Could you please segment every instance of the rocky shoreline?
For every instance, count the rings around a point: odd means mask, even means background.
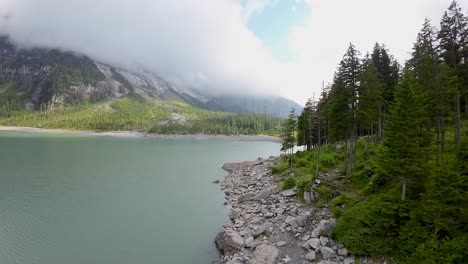
[[[277,156],[266,159],[236,163],[228,163],[223,165],[223,169],[229,173],[221,183],[221,188],[225,193],[228,204],[231,210],[229,216],[232,221],[232,225],[225,225],[216,237],[215,241],[222,254],[221,263],[232,264],[266,264],[289,263],[351,264],[355,262],[354,256],[349,255],[348,250],[341,244],[331,239],[331,232],[336,221],[328,208],[319,208],[312,205],[304,204],[296,198],[296,190],[292,189],[284,191],[280,190],[269,169],[278,160]],[[365,260],[361,259],[361,263],[370,263]],[[306,193],[306,201],[311,193]]]

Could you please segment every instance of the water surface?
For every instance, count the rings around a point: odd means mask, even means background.
[[[216,179],[221,179],[226,173],[220,169],[224,162],[247,160],[279,154],[279,144],[267,142],[210,141],[150,139],[133,139],[98,137],[63,136],[20,132],[0,132],[0,264],[81,264],[85,263],[140,264],[181,264],[185,263],[206,264],[219,258],[212,239],[227,220],[224,196],[217,185],[210,183]]]

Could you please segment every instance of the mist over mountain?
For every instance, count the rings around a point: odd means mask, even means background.
[[[46,108],[54,109],[63,106],[81,104],[89,102],[94,103],[107,99],[118,99],[130,96],[138,96],[149,97],[163,101],[174,100],[185,102],[192,105],[212,110],[242,113],[258,113],[276,116],[285,117],[291,108],[302,108],[297,104],[284,98],[268,96],[214,96],[201,90],[194,90],[172,85],[153,72],[130,70],[98,62],[89,57],[75,53],[43,48],[23,49],[12,44],[7,37],[0,37],[0,84],[2,88],[0,91],[1,103],[10,107],[21,109],[36,110]]]
[[[18,1],[2,0],[0,15],[0,33],[7,35],[17,46],[48,48],[71,51],[86,55],[96,61],[137,72],[147,71],[156,73],[173,87],[202,91],[203,93],[216,96],[231,93],[246,95],[280,95],[282,84],[278,76],[287,75],[287,71],[278,62],[274,60],[257,37],[244,26],[241,5],[235,1],[159,1],[141,0],[137,1],[111,0],[96,1],[84,0],[61,1],[55,0],[36,1],[26,0]]]

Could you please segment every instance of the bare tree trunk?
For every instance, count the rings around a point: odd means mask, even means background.
[[[347,176],[350,176],[352,171],[353,165],[353,148],[354,140],[353,131],[351,134],[350,141],[349,158],[349,164],[347,174]]]
[[[402,201],[404,201],[406,197],[406,190],[407,184],[407,180],[406,176],[403,177],[402,192]]]
[[[293,148],[290,148],[289,151],[290,152],[289,155],[289,160],[290,174],[291,174],[293,173],[292,168],[292,160]]]
[[[315,177],[317,178],[319,177],[319,173],[320,157],[321,138],[321,122],[319,117],[318,126],[318,138],[317,151],[316,164]]]

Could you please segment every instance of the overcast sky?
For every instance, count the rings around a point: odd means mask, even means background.
[[[59,48],[83,53],[104,62],[133,69],[147,69],[155,72],[174,85],[207,90],[216,93],[265,93],[285,96],[302,104],[314,94],[318,95],[323,81],[330,82],[336,67],[351,41],[364,54],[371,49],[376,41],[385,44],[400,62],[404,62],[408,57],[425,17],[430,18],[437,27],[442,15],[452,0],[199,0],[0,0],[0,33],[9,35],[16,42],[26,47],[39,46]],[[458,0],[466,13],[468,0]]]

